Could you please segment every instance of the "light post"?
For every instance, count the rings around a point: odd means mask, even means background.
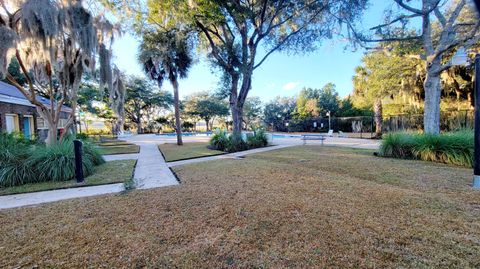
[[[473,65],[474,65],[475,80],[474,83],[474,148],[474,166],[473,185],[472,183],[474,189],[480,189],[480,54],[476,54]],[[468,56],[465,48],[461,47],[456,51],[450,62],[452,66],[459,65],[468,65]]]
[[[326,114],[328,117],[328,128],[330,132],[331,129],[331,113],[329,110]]]

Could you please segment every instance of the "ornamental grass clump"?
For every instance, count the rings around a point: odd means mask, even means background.
[[[0,133],[0,186],[11,186],[24,184],[34,180],[35,173],[24,160],[28,159],[31,156],[34,149],[21,135],[14,134]]]
[[[264,129],[260,128],[254,130],[254,134],[251,136],[247,136],[247,144],[248,144],[250,148],[257,148],[264,147],[268,145],[268,140],[267,135]]]
[[[43,148],[42,150],[37,150],[34,154],[28,161],[32,167],[35,167],[38,172],[39,181],[62,181],[74,178],[75,174],[75,158],[73,146],[70,140],[62,143]],[[84,154],[82,159],[84,175],[87,176],[93,172],[93,167],[94,165],[92,159]]]
[[[392,133],[390,134],[384,135],[382,142],[380,146],[380,155],[384,156],[396,158],[413,158],[412,152],[414,145],[414,139],[412,134],[402,133]]]
[[[9,134],[0,134],[0,187],[6,187],[22,185],[30,183],[53,181],[65,181],[73,179],[75,175],[75,159],[72,139],[67,139],[57,145],[46,146],[42,144],[33,143],[21,137]],[[92,174],[94,166],[104,163],[105,161],[96,148],[89,143],[83,143],[83,159],[82,157],[84,176]]]
[[[210,141],[210,148],[216,150],[225,151],[229,143],[229,135],[227,131],[225,130],[218,129],[216,130],[215,130],[213,135]]]
[[[384,136],[380,149],[380,155],[388,157],[417,159],[427,161],[437,162],[469,167],[473,167],[474,141],[474,136],[471,130],[460,131],[438,135],[430,134],[418,134],[398,133],[388,134]]]

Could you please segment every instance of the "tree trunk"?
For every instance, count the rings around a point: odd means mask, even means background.
[[[179,92],[178,90],[179,86],[177,81],[173,79],[172,84],[174,92],[174,99],[175,119],[175,123],[177,138],[177,145],[183,145],[182,134],[180,116],[179,96]]]
[[[208,133],[209,129],[209,120],[205,120],[206,126],[206,130]]]
[[[232,116],[232,126],[233,136],[237,138],[241,137],[242,125],[242,119],[243,105],[239,107],[238,96],[238,89],[239,75],[237,74],[231,74],[232,84],[231,83],[230,98],[230,108]]]
[[[240,107],[238,103],[239,102],[234,102],[234,103],[230,105],[232,116],[233,126],[233,135],[236,136],[240,137],[241,136],[243,121],[243,107]]]
[[[138,120],[136,124],[137,126],[137,132],[138,134],[142,134],[143,133],[142,128],[141,120]]]
[[[75,139],[77,134],[76,129],[76,120],[77,102],[76,97],[74,97],[71,102],[71,107],[72,111],[70,114],[64,127],[64,131],[60,136],[60,142],[64,142],[64,138],[68,136],[69,130],[73,130],[72,131]],[[61,113],[61,109],[60,111],[56,112],[57,113]],[[60,115],[57,116],[60,117]]]
[[[440,74],[438,73],[429,71],[429,69],[433,69],[433,63],[427,70],[426,78],[424,84],[425,94],[424,117],[424,132],[431,134],[439,134],[440,130],[440,117],[441,83]]]
[[[382,110],[383,112],[382,104],[382,100],[379,98],[377,98],[374,103],[374,115],[376,128],[375,133],[375,137],[377,138],[381,138],[382,136],[382,129],[383,125]]]
[[[48,124],[48,128],[47,137],[45,140],[46,145],[52,145],[56,144],[58,139],[57,132],[58,122],[55,122],[54,118],[56,116],[47,109],[48,108],[37,106],[37,111],[40,116],[44,120],[44,124]]]

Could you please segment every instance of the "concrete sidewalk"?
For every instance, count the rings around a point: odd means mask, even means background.
[[[145,189],[161,187],[167,186],[178,185],[179,183],[167,165],[163,157],[160,152],[156,143],[139,143],[141,148],[139,156],[134,175],[134,179],[136,184],[136,188],[141,189]]]
[[[73,188],[56,190],[29,193],[10,195],[4,196],[0,196],[0,209],[12,208],[45,203],[75,198],[87,197],[120,192],[124,190],[123,183],[116,183],[118,184],[113,184],[94,186]]]

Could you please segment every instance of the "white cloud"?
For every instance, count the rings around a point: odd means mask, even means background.
[[[285,84],[282,87],[283,90],[287,91],[295,89],[300,83],[298,82],[289,82]]]

